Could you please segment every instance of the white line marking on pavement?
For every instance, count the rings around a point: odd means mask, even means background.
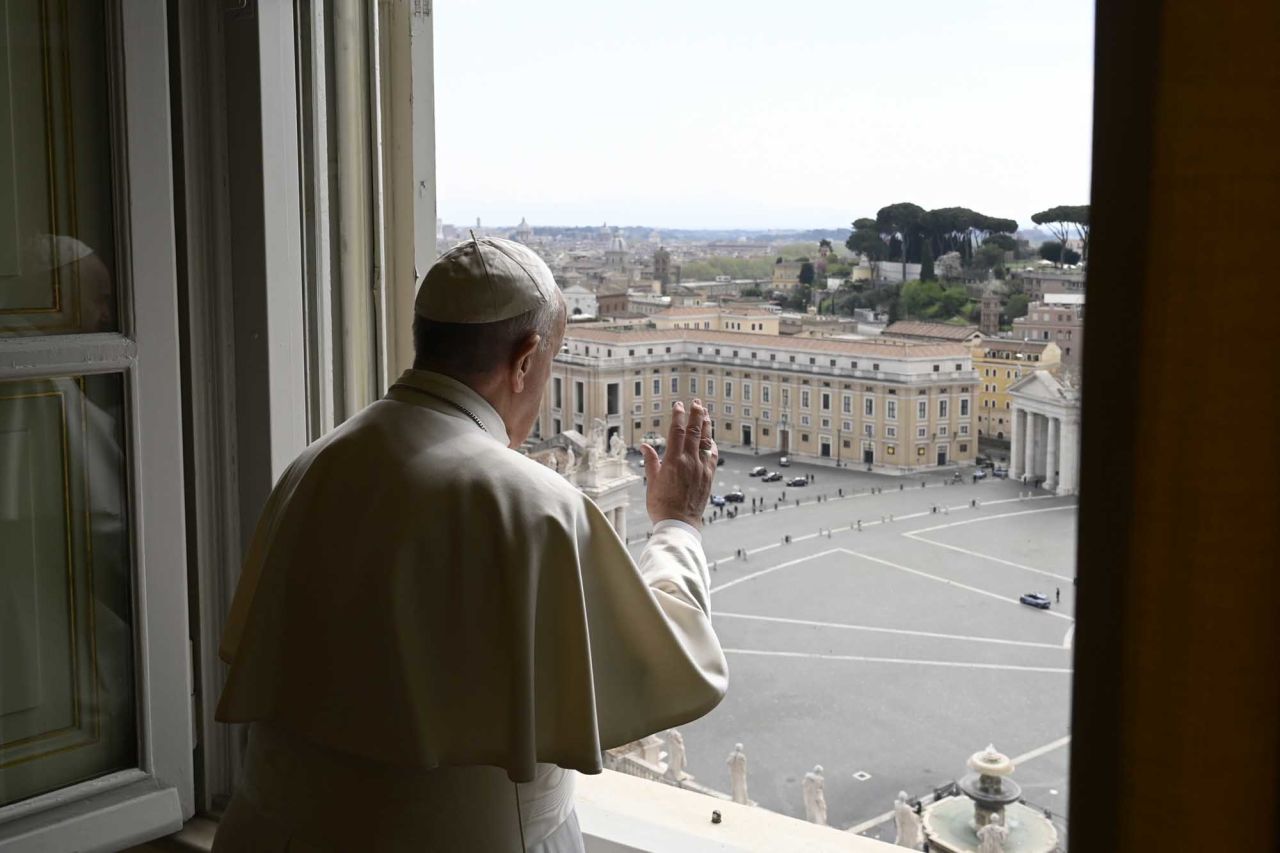
[[[1076,509],[1078,505],[1074,504],[1037,509],[989,515],[913,530],[902,535],[915,535],[953,527],[1012,517],[1071,509]],[[992,501],[988,505],[1000,502]]]
[[[713,613],[713,618],[731,618],[817,627],[821,627],[933,638],[1050,649],[1064,649],[1064,645],[976,636],[960,635],[913,630],[807,620],[719,611]]]
[[[822,552],[788,561],[732,580],[711,589],[710,593],[716,593],[736,585],[806,561],[826,556],[842,551],[844,549],[833,548]]]
[[[1016,605],[1022,606],[1018,600],[943,577],[904,566],[879,558],[846,549],[836,549],[852,556],[878,563],[895,569],[954,586],[979,594]],[[1050,610],[1044,610],[1046,615],[1070,621],[1074,621],[1070,616]]]
[[[1069,649],[1072,647],[1073,637],[1076,626],[1074,622],[1067,631],[1062,642],[1062,648]]]
[[[1070,509],[1074,509],[1076,505],[1071,505],[986,516],[907,532],[902,535],[913,540],[1016,568],[1063,581],[1072,581],[1071,577],[1007,560],[927,538],[919,534],[927,532],[1003,518]]]
[[[1060,738],[1050,743],[1034,749],[1011,759],[1015,765],[1020,765],[1026,762],[1044,755],[1070,743],[1072,737],[1068,735]]]
[[[1013,764],[1019,766],[1030,760],[1034,759],[1060,748],[1070,742],[1072,736],[1068,735],[1016,757],[1011,760]],[[894,817],[894,812],[890,810],[848,828],[846,832],[857,835],[862,833],[889,820]]]
[[[901,658],[827,654],[823,653],[815,653],[724,648],[725,654],[734,654],[859,662],[906,664],[955,668],[969,668],[1014,671],[1070,674],[1074,671],[1070,668],[1038,667],[1017,665],[948,661],[925,660]]]

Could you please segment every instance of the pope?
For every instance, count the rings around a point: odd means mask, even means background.
[[[218,709],[219,721],[249,724],[243,770],[216,837],[214,851],[582,851],[573,797],[575,774],[601,772],[602,751],[690,721],[714,708],[727,691],[727,664],[710,620],[708,571],[699,531],[719,455],[701,401],[674,404],[665,459],[644,445],[651,538],[635,561],[596,505],[558,474],[515,451],[529,434],[565,331],[566,307],[549,269],[530,249],[508,240],[474,238],[441,256],[425,275],[415,300],[415,361],[382,398],[306,449],[285,471],[268,500],[250,544],[220,650],[230,669]]]

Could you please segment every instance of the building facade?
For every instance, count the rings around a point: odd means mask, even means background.
[[[653,315],[651,321],[657,329],[683,328],[716,331],[733,331],[773,335],[779,334],[779,315],[773,311],[761,308],[745,307],[687,307],[671,308]]]
[[[1014,340],[994,338],[979,340],[969,345],[974,368],[978,375],[976,429],[979,436],[1003,440],[1011,440],[1013,426],[1012,399],[1009,393],[1010,387],[1034,370],[1058,364],[1061,359],[1061,350],[1054,342]]]
[[[1048,296],[1044,302],[1034,302],[1029,305],[1027,315],[1013,320],[1013,337],[1023,340],[1053,342],[1060,348],[1062,355],[1062,364],[1071,369],[1078,371],[1082,361],[1084,314],[1083,296]]]
[[[1010,476],[1044,488],[1059,495],[1076,494],[1079,488],[1080,402],[1078,390],[1067,371],[1058,368],[1051,370],[1036,370],[1013,385],[1010,390],[1013,400],[1013,426],[1010,459]]]
[[[570,329],[553,369],[537,427],[545,435],[588,428],[596,417],[604,419],[609,434],[619,434],[629,446],[637,446],[651,434],[665,435],[674,402],[702,398],[713,419],[717,441],[726,448],[831,460],[847,465],[868,465],[893,473],[972,463],[978,449],[975,422],[977,380],[969,351],[962,344],[794,339],[771,335],[678,328],[663,330],[610,330]]]

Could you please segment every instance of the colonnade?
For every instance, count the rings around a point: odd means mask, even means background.
[[[1079,418],[1064,418],[1058,415],[1035,411],[1014,405],[1013,425],[1010,461],[1010,477],[1028,482],[1041,481],[1044,488],[1059,494],[1074,494],[1078,489]]]

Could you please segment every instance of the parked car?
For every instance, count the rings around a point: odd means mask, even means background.
[[[791,463],[790,462],[789,457],[784,455],[779,460],[779,465],[782,467],[789,467]]]
[[[762,482],[776,482],[782,480],[783,475],[779,472],[769,472],[762,476]]]
[[[1044,610],[1050,609],[1051,603],[1047,596],[1037,593],[1023,593],[1019,599],[1020,603],[1033,607]]]
[[[794,477],[787,481],[787,485],[791,487],[803,487],[808,485],[808,479],[805,477]]]
[[[990,457],[984,454],[978,454],[975,458],[975,463],[981,467],[991,467],[993,463]]]
[[[749,471],[749,476],[754,477],[763,476],[768,473],[767,468],[760,466],[756,466]]]
[[[740,488],[735,487],[732,491],[728,492],[724,497],[727,501],[738,503],[741,503],[745,501],[745,495]]]
[[[974,480],[978,480],[985,479],[988,475],[986,468],[979,467],[974,471],[973,476]]]
[[[993,468],[992,475],[993,477],[1003,479],[1008,477],[1009,473],[1007,467],[1001,466],[997,466]]]
[[[710,497],[709,502],[716,507],[724,507],[726,502],[725,497],[713,493]]]

